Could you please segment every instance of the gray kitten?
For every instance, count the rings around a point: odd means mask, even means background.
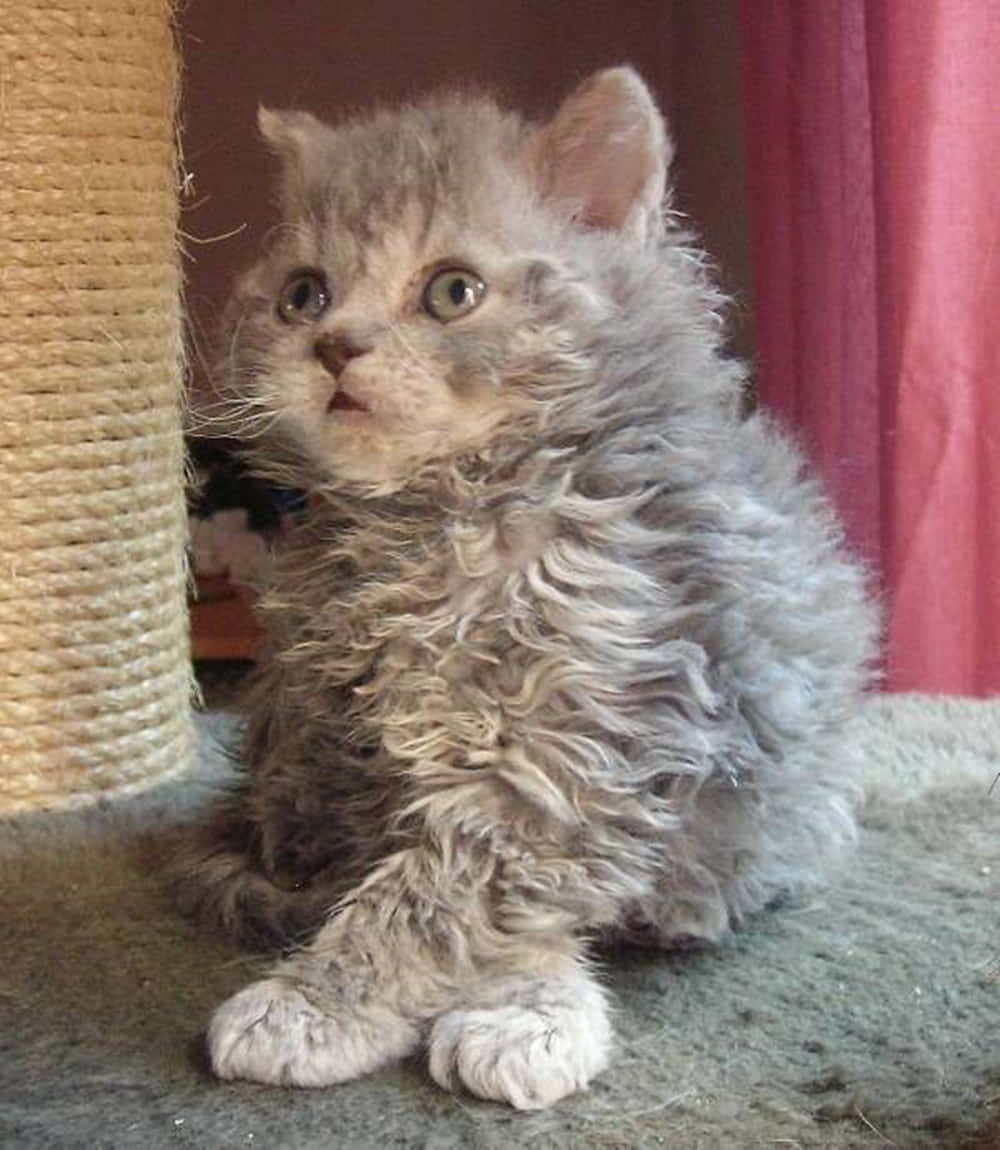
[[[846,724],[867,682],[877,629],[859,568],[845,557],[839,526],[796,451],[764,416],[741,414],[742,369],[721,355],[720,300],[686,238],[664,212],[670,145],[652,97],[631,69],[604,70],[575,90],[547,124],[529,124],[485,100],[441,99],[328,128],[307,114],[261,112],[261,131],[282,160],[283,227],[237,293],[223,398],[262,473],[314,492],[314,509],[283,549],[262,607],[271,639],[249,708],[243,781],[186,857],[193,903],[248,939],[299,939],[301,947],[218,1009],[208,1030],[211,1061],[219,1076],[311,1086],[346,1081],[426,1045],[434,1079],[524,1108],[544,1106],[585,1085],[607,1064],[612,1037],[607,998],[586,958],[586,939],[614,933],[661,945],[687,936],[713,939],[784,889],[819,872],[852,831]]]

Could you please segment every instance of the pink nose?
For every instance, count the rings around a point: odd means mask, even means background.
[[[328,336],[318,341],[315,346],[315,353],[328,371],[334,378],[338,378],[349,361],[363,354],[369,349],[358,345],[345,335]]]

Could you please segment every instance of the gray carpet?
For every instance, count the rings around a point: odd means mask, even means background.
[[[998,913],[1000,782],[1000,703],[910,697],[873,701],[862,723],[872,794],[858,853],[837,883],[803,901],[763,914],[725,945],[668,955],[625,953],[607,956],[607,977],[619,1000],[617,1058],[591,1090],[543,1113],[524,1115],[434,1088],[418,1059],[349,1085],[314,1092],[215,1082],[205,1069],[199,1037],[214,1004],[245,981],[258,963],[196,930],[172,910],[153,862],[161,831],[196,812],[206,789],[190,777],[86,812],[23,818],[0,826],[0,1145],[13,1147],[469,1148],[778,1148],[935,1147],[976,1150],[1000,1147],[1000,919]],[[217,777],[225,768],[207,738],[227,720],[209,716],[199,778]]]

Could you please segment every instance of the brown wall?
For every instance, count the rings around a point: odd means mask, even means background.
[[[746,204],[745,164],[738,26],[737,22],[738,0],[671,0],[672,50],[670,63],[671,123],[677,148],[674,175],[680,208],[690,215],[697,230],[715,260],[721,282],[735,302],[731,315],[731,345],[735,353],[748,359],[753,353],[751,275]]]
[[[678,145],[678,205],[694,217],[731,290],[744,294],[747,282],[740,127],[733,0],[630,0],[624,3],[573,0],[337,0],[187,0],[179,19],[185,74],[182,114],[185,164],[194,185],[182,217],[188,261],[188,304],[196,341],[206,346],[234,271],[250,261],[271,218],[267,159],[254,134],[256,104],[299,106],[334,117],[376,101],[391,102],[435,87],[471,84],[497,91],[506,102],[535,113],[553,105],[563,92],[594,68],[629,61],[643,73],[668,113]],[[745,352],[750,343],[745,324],[737,328],[735,346]],[[237,235],[211,242],[195,242],[230,233],[244,225]]]

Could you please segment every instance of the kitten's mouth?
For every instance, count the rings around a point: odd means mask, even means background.
[[[327,412],[337,411],[356,411],[369,413],[370,409],[364,404],[350,395],[342,388],[338,388],[333,395],[328,403]]]

